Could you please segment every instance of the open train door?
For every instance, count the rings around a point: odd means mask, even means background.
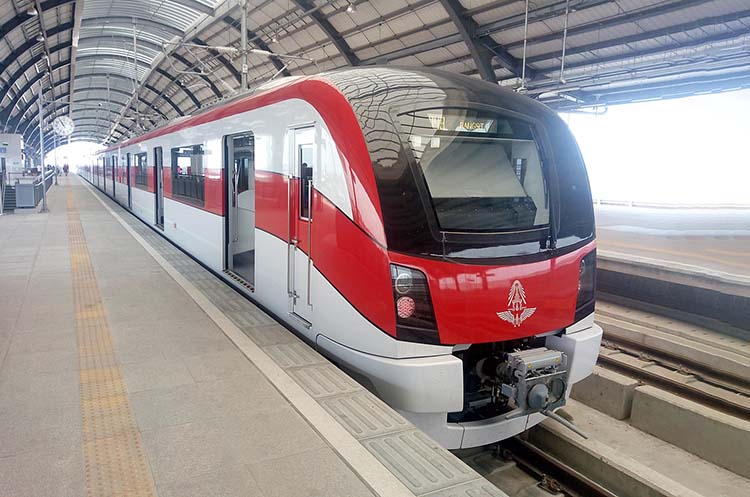
[[[112,199],[115,200],[116,198],[116,188],[115,183],[116,185],[117,168],[119,167],[118,162],[118,156],[114,154],[111,158],[112,164],[111,172],[112,172],[111,178],[112,182]]]
[[[225,167],[227,182],[227,210],[225,219],[226,225],[225,271],[234,279],[252,290],[255,283],[255,136],[250,132],[244,132],[225,137]]]
[[[309,328],[312,323],[312,281],[313,269],[312,254],[313,244],[311,238],[313,217],[312,208],[315,161],[315,126],[293,129],[291,143],[293,150],[290,155],[293,159],[293,177],[289,182],[289,214],[290,236],[288,251],[289,296],[291,313],[298,318]]]

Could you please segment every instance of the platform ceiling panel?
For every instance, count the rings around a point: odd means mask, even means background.
[[[266,82],[271,76],[308,75],[349,65],[386,64],[426,66],[486,79],[513,89],[523,86],[528,95],[560,108],[610,104],[695,93],[750,87],[750,4],[743,0],[396,0],[248,0],[248,47],[278,54],[277,58],[258,54],[248,55],[248,84]],[[28,145],[38,147],[38,91],[43,85],[47,127],[55,116],[67,114],[82,124],[74,139],[90,138],[111,143],[142,132],[176,117],[188,115],[241,91],[240,29],[242,10],[237,0],[0,0],[0,123],[5,131],[25,132]],[[230,47],[219,52],[195,45]],[[525,61],[526,79],[521,81]]]

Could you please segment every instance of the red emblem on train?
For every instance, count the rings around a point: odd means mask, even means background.
[[[525,290],[519,280],[514,280],[509,291],[508,306],[508,310],[496,313],[499,318],[510,323],[515,327],[520,327],[521,324],[535,313],[537,307],[527,307]]]

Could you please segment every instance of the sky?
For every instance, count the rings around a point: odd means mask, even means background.
[[[612,106],[603,115],[565,114],[560,115],[571,128],[578,141],[586,163],[595,199],[674,204],[706,205],[729,204],[750,205],[750,89],[682,98]]]

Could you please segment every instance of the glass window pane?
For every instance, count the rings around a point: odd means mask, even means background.
[[[172,187],[173,195],[186,198],[201,205],[204,203],[205,185],[204,181],[203,160],[204,151],[202,145],[193,145],[189,146],[171,148],[173,183]]]
[[[433,109],[406,113],[399,116],[408,143],[425,179],[440,227],[446,231],[476,231],[495,232],[542,228],[549,223],[548,198],[542,163],[531,127],[527,124],[511,118],[469,109],[452,109]]]
[[[312,145],[302,145],[299,147],[300,175],[300,216],[303,218],[309,218],[310,184],[313,178],[313,149]]]

